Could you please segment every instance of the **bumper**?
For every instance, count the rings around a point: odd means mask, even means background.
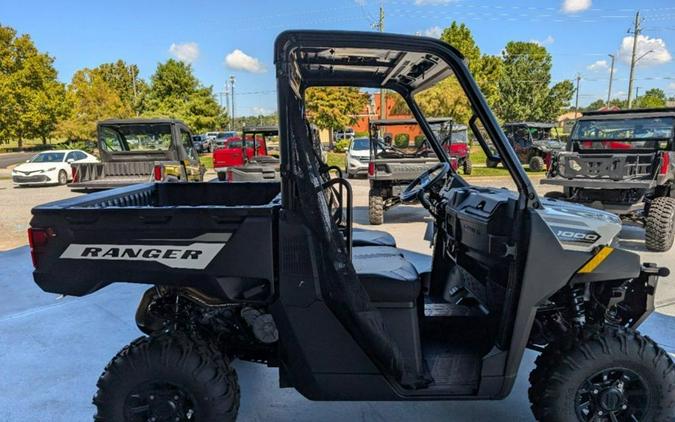
[[[349,162],[347,168],[349,174],[352,175],[364,175],[368,173],[368,166],[369,166],[368,162]]]
[[[17,185],[38,185],[58,183],[56,179],[52,179],[48,174],[40,174],[36,175],[29,175],[25,176],[21,175],[12,175],[12,182]]]
[[[543,179],[539,182],[543,184],[575,188],[604,189],[650,189],[656,186],[657,182],[654,180],[618,180],[604,179],[600,180],[594,179],[568,179],[555,177]]]

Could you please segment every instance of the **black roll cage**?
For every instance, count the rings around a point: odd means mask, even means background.
[[[498,155],[514,181],[520,194],[518,203],[520,209],[541,207],[537,194],[498,123],[476,83],[471,76],[463,57],[456,49],[439,40],[425,37],[365,32],[305,30],[282,32],[275,42],[275,64],[277,68],[278,110],[285,110],[290,92],[303,97],[306,89],[313,86],[347,86],[365,88],[382,88],[397,92],[405,101],[440,161],[449,163],[449,157],[433,135],[433,131],[413,97],[428,86],[413,87],[393,78],[381,77],[378,84],[376,73],[367,71],[371,66],[389,67],[389,74],[398,64],[373,63],[370,59],[357,63],[331,62],[322,58],[295,60],[292,54],[299,49],[341,48],[391,50],[432,55],[444,61],[454,74],[471,103],[474,114],[470,126],[474,131],[476,119],[480,120],[493,142]],[[289,175],[292,165],[290,126],[286,118],[280,118],[280,147],[282,186],[282,205],[293,210],[303,205],[293,203],[292,190],[292,179]],[[326,67],[312,74],[308,73],[292,84],[290,77],[299,73],[298,63],[304,64],[311,63]],[[346,64],[364,67],[365,71],[342,75],[333,68]],[[486,141],[479,139],[479,143],[488,152]]]

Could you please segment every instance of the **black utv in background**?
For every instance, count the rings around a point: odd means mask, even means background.
[[[675,190],[673,186],[675,179],[675,109],[644,109],[638,110],[586,112],[574,126],[568,144],[568,151],[560,153],[555,156],[547,178],[540,183],[561,186],[564,191],[552,193],[557,197],[613,212],[625,219],[642,223],[645,227],[646,247],[654,251],[667,251],[672,247],[675,236]]]
[[[565,149],[565,143],[554,136],[552,132],[555,127],[554,123],[534,122],[513,122],[504,124],[502,128],[516,153],[521,163],[528,165],[530,170],[536,172],[545,170],[550,166],[552,154]],[[488,158],[485,165],[492,168],[497,166],[499,162]]]
[[[289,31],[277,37],[274,54],[277,75],[281,172],[280,183],[156,183],[118,189],[35,207],[30,232],[35,281],[46,291],[83,296],[115,282],[132,282],[150,285],[137,308],[136,323],[145,335],[122,349],[103,370],[94,399],[97,421],[235,421],[239,409],[240,389],[232,361],[240,359],[278,368],[280,388],[292,387],[311,400],[389,400],[393,401],[502,399],[511,393],[526,347],[541,352],[529,380],[533,416],[542,421],[668,421],[675,412],[675,367],[668,353],[635,329],[652,313],[658,280],[669,270],[640,262],[638,254],[610,246],[621,228],[619,219],[609,213],[578,205],[540,199],[457,50],[437,39],[367,32]],[[420,201],[433,220],[433,250],[424,263],[414,262],[386,236],[364,237],[352,228],[352,186],[322,161],[305,114],[306,88],[332,85],[394,90],[401,94],[440,162],[425,170],[400,193],[401,201]],[[475,133],[478,120],[519,190],[472,186],[452,169],[449,158],[413,97],[449,77],[457,78],[475,113],[469,124],[486,151],[487,142]]]

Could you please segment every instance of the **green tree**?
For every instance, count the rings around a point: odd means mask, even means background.
[[[646,91],[644,95],[638,97],[633,105],[636,108],[656,108],[665,107],[667,99],[666,95],[664,91],[658,88],[653,88]]]
[[[144,102],[145,110],[143,114],[148,117],[163,117],[174,118],[182,120],[194,131],[212,130],[224,126],[228,120],[224,111],[216,101],[212,87],[203,87],[194,75],[190,65],[170,58],[167,62],[158,64],[157,68],[151,79],[151,84]]]
[[[112,118],[127,118],[132,116],[132,110],[130,105],[124,103],[116,92],[98,71],[86,68],[77,71],[74,75],[67,91],[67,101],[71,107],[71,112],[67,119],[60,122],[58,130],[60,135],[70,140],[86,140],[94,138],[96,134],[96,123],[101,120]]]
[[[500,93],[500,97],[496,105],[496,110],[499,116],[505,121],[525,120],[548,121],[553,120],[569,102],[573,94],[574,90],[570,81],[563,81],[550,88],[552,60],[545,47],[531,42],[512,42],[507,43],[502,55],[504,66],[498,85]]]
[[[0,140],[17,139],[19,148],[23,147],[23,141],[28,138],[41,138],[44,144],[55,129],[57,122],[68,110],[64,101],[65,91],[63,85],[57,81],[57,73],[53,66],[53,58],[45,53],[40,53],[29,36],[25,34],[18,36],[14,29],[0,25],[0,99]]]
[[[469,69],[480,88],[488,103],[491,107],[495,104],[499,97],[498,82],[503,70],[502,62],[500,58],[496,56],[486,55],[482,54],[472,35],[470,29],[464,24],[459,24],[453,20],[450,26],[443,31],[441,39],[456,48],[467,59]]]
[[[442,32],[441,39],[460,51],[467,60],[469,69],[490,106],[494,106],[499,97],[498,85],[503,69],[502,61],[498,56],[483,55],[474,40],[470,30],[465,24],[454,22]],[[457,122],[466,123],[471,115],[471,108],[467,97],[455,77],[448,77],[433,87],[417,95],[415,99],[427,116],[450,117]]]
[[[601,99],[597,99],[584,108],[585,111],[592,111],[600,109],[606,106],[606,101]]]
[[[143,79],[139,78],[139,69],[137,65],[133,64],[128,64],[122,60],[118,60],[113,63],[104,63],[93,69],[92,72],[97,73],[115,92],[126,107],[133,110],[134,114],[139,115],[142,113],[144,99],[147,94],[148,88],[147,84]]]
[[[308,117],[311,122],[321,129],[326,129],[330,131],[330,136],[329,143],[332,148],[332,132],[336,130],[340,130],[354,124],[358,118],[358,114],[363,113],[368,103],[369,95],[353,87],[311,87],[305,93],[305,100]]]

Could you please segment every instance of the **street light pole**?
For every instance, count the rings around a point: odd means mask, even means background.
[[[575,109],[575,119],[578,114],[579,94],[579,88],[581,76],[578,74],[577,73],[576,82],[576,90]]]
[[[613,54],[609,54],[609,57],[611,57],[611,62],[610,73],[608,91],[606,107],[609,108],[611,99],[611,95],[613,79],[615,60],[615,55]]]

